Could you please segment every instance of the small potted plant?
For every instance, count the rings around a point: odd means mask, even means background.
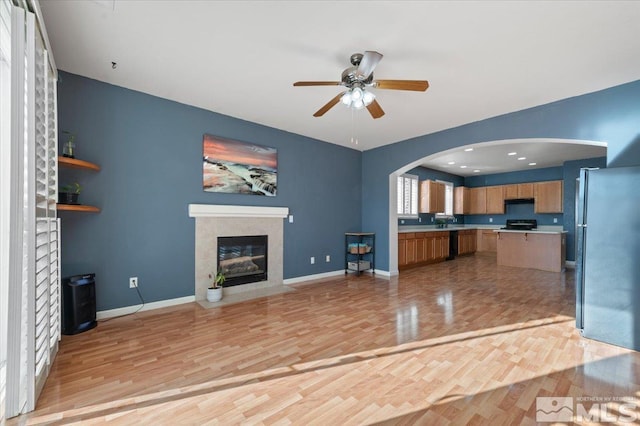
[[[224,274],[219,270],[214,279],[210,273],[208,278],[213,280],[210,287],[207,290],[207,301],[212,302],[219,302],[222,298],[222,292],[223,284],[226,279]]]
[[[79,204],[78,199],[80,193],[82,189],[81,185],[77,182],[73,183],[62,186],[59,191],[58,198],[58,202],[62,204]]]

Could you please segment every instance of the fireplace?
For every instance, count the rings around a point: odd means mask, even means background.
[[[228,287],[226,282],[223,299],[228,301],[227,296],[234,296],[245,293],[283,287],[283,260],[284,220],[288,214],[288,208],[282,207],[242,206],[203,204],[189,204],[189,216],[195,219],[195,296],[198,301],[206,301],[206,292],[212,281],[212,276],[217,272],[218,237],[268,235],[267,255],[268,275],[267,280]]]
[[[268,258],[267,260],[268,246],[268,235],[258,235],[256,236],[243,236],[217,237],[218,254],[217,259],[217,270],[225,274],[226,280],[223,286],[228,287],[244,284],[265,281],[267,280]]]

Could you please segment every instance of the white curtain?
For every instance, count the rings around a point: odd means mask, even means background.
[[[60,335],[59,222],[56,217],[57,177],[57,154],[56,73],[37,1],[19,2],[22,7],[14,6],[7,0],[2,0],[3,17],[9,14],[11,24],[9,30],[10,52],[6,61],[9,67],[9,112],[2,110],[3,129],[2,150],[3,154],[1,180],[3,196],[0,200],[2,241],[7,241],[0,252],[0,261],[3,267],[0,279],[0,303],[6,295],[6,306],[0,305],[0,315],[3,320],[0,338],[5,338],[6,369],[2,370],[7,379],[0,382],[1,412],[2,420],[34,409],[37,397],[43,385],[56,352]],[[4,123],[8,119],[10,123],[9,137],[6,141]]]

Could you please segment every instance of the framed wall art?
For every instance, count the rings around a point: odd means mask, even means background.
[[[275,196],[277,192],[277,150],[273,148],[219,137],[204,133],[203,140],[203,189],[207,192],[213,192]]]

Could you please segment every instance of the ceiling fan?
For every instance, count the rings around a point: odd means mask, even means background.
[[[375,119],[382,117],[385,113],[375,99],[375,95],[366,89],[371,88],[397,90],[426,91],[429,86],[428,80],[373,80],[373,71],[384,55],[374,51],[365,51],[365,54],[355,53],[350,57],[350,61],[353,66],[345,69],[342,74],[341,81],[297,81],[292,86],[320,86],[337,85],[344,86],[348,89],[337,95],[312,115],[319,118],[340,101],[349,107],[359,109],[366,107],[371,115]]]

